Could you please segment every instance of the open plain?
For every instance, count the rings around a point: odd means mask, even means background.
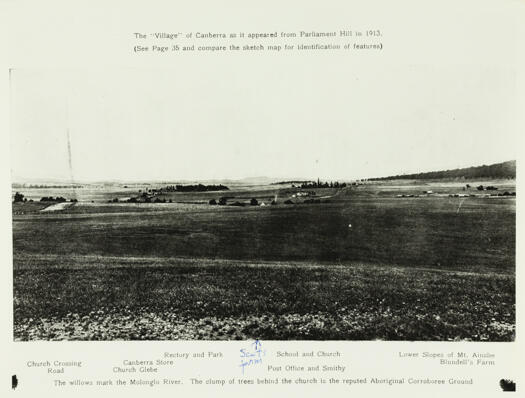
[[[232,185],[227,192],[163,192],[156,195],[163,203],[129,203],[129,198],[138,193],[138,189],[117,184],[73,189],[15,189],[34,201],[13,203],[13,224],[14,336],[16,340],[152,340],[237,339],[434,340],[512,341],[515,334],[515,196],[490,195],[465,188],[465,182],[393,181],[365,182],[340,188],[301,189],[290,184]],[[79,201],[49,210],[54,204],[39,202],[40,196],[61,195]],[[515,191],[515,180],[473,181],[470,183],[498,186],[498,192]],[[208,203],[227,195],[225,206]],[[309,197],[297,195],[307,190]]]

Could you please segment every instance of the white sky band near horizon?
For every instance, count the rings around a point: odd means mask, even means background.
[[[354,70],[344,71],[351,65],[317,62],[299,70],[293,65],[282,64],[266,73],[244,75],[231,69],[231,63],[226,59],[213,63],[194,65],[191,74],[183,69],[61,70],[12,70],[13,129],[12,142],[12,178],[69,179],[67,129],[70,133],[74,180],[214,179],[264,176],[280,178],[291,177],[349,179],[479,165],[514,159],[515,80],[512,70],[479,68],[451,69],[416,66],[404,68]],[[253,61],[242,59],[236,63],[237,69],[248,68]],[[325,79],[327,68],[345,80]]]
[[[129,47],[132,32],[141,26],[147,31],[195,30],[195,24],[202,31],[289,31],[306,30],[329,31],[351,26],[380,28],[383,32],[383,52],[315,52],[232,54],[202,54],[164,57],[164,66],[159,68],[160,59],[132,56],[136,67],[111,66],[90,68],[67,65],[62,69],[17,67],[11,70],[11,166],[13,179],[69,179],[67,129],[70,135],[74,180],[164,180],[233,179],[247,177],[349,179],[475,166],[516,159],[518,105],[516,75],[517,42],[511,4],[479,0],[470,8],[458,7],[455,13],[441,3],[406,2],[414,12],[434,14],[432,21],[406,18],[403,8],[392,7],[387,14],[377,13],[372,4],[361,7],[357,15],[348,8],[336,9],[308,3],[316,20],[304,19],[290,7],[282,14],[274,14],[269,6],[238,5],[235,20],[226,25],[215,19],[213,9],[200,14],[188,6],[190,16],[137,13],[119,35]],[[102,15],[86,5],[81,12],[88,18],[110,18],[113,14]],[[493,32],[486,26],[497,20],[499,29]],[[49,56],[59,53],[50,42]],[[40,27],[40,18],[26,21]],[[81,65],[84,53],[76,50]],[[54,23],[45,19],[46,27]],[[75,24],[68,20],[59,23]]]

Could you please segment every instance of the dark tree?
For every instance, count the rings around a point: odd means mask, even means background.
[[[16,192],[14,196],[14,202],[23,202],[24,200],[24,195],[18,192]]]
[[[201,184],[193,185],[183,185],[180,184],[176,185],[169,185],[165,187],[159,189],[155,189],[152,191],[163,192],[161,191],[170,192],[197,192],[214,191],[218,191],[229,190],[229,188],[221,184],[217,185],[205,185]]]

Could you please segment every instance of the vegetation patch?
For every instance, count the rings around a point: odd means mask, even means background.
[[[181,261],[148,266],[148,261],[114,268],[115,259],[105,258],[87,261],[84,268],[79,258],[75,266],[53,267],[54,260],[40,260],[39,267],[31,267],[27,259],[14,270],[14,336],[16,340],[114,340],[239,339],[260,338],[264,339],[405,340],[442,340],[513,341],[515,331],[515,278],[506,274],[452,272],[357,264],[343,266],[325,265],[321,266],[242,263],[229,264],[227,260],[210,260],[200,265]]]

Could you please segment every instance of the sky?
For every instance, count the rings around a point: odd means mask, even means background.
[[[59,179],[79,181],[120,180],[124,181],[232,179],[261,176],[276,178],[315,178],[343,180],[472,166],[516,159],[516,81],[512,69],[486,65],[392,64],[361,62],[344,58],[306,56],[280,57],[261,65],[256,57],[240,57],[233,62],[231,58],[218,56],[198,62],[187,60],[168,68],[16,69],[11,74],[11,164],[13,181],[33,179]]]

